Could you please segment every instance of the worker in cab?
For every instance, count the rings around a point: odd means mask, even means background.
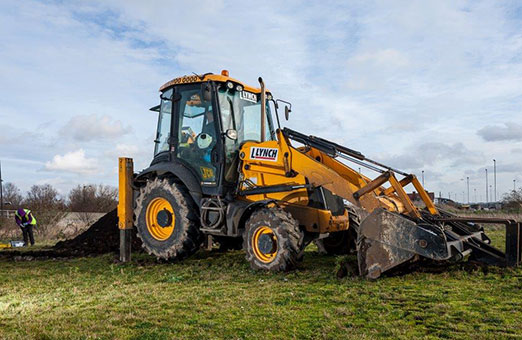
[[[15,220],[18,226],[22,229],[25,246],[28,246],[30,240],[31,247],[34,243],[34,239],[33,230],[37,225],[36,219],[30,210],[19,208],[15,213]]]

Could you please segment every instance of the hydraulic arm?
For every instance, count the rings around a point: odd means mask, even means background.
[[[253,200],[272,199],[286,205],[293,215],[306,226],[311,224],[308,211],[311,198],[310,192],[321,190],[350,203],[357,208],[362,220],[358,229],[357,248],[360,273],[371,278],[377,278],[384,272],[403,263],[416,259],[420,256],[437,261],[460,260],[468,256],[474,260],[503,266],[521,263],[521,253],[522,236],[520,223],[512,221],[502,221],[508,227],[506,235],[506,254],[492,246],[482,227],[474,222],[491,223],[486,219],[475,220],[459,218],[438,210],[421,184],[415,176],[365,157],[362,153],[315,136],[308,136],[287,128],[278,131],[278,140],[261,143],[246,143],[241,150],[243,180],[240,184],[240,195]],[[319,225],[319,232],[333,232],[349,228],[348,224],[333,229],[334,216],[313,220],[313,224],[321,223],[329,225]],[[338,160],[339,158],[377,172],[378,176],[372,180]],[[420,210],[411,200],[403,187],[412,184],[425,205],[425,209]],[[256,156],[256,151],[276,149],[272,154],[277,156],[269,162]],[[291,140],[303,145],[299,147],[291,146]]]

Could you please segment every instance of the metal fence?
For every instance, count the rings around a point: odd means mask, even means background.
[[[0,210],[0,217],[10,218],[14,218],[16,210]]]

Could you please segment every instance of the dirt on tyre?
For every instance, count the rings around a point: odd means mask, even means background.
[[[295,268],[299,262],[303,241],[303,232],[301,231],[297,222],[289,213],[279,208],[261,208],[252,214],[246,223],[245,230],[243,237],[243,247],[246,253],[246,259],[254,270],[280,271],[288,271]]]
[[[199,248],[202,242],[202,236],[199,230],[199,221],[196,208],[185,187],[177,183],[173,183],[167,179],[156,179],[149,182],[142,188],[136,201],[135,213],[138,236],[142,241],[143,247],[148,253],[163,259],[183,259],[195,253]]]

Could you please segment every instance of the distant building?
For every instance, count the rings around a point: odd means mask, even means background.
[[[413,192],[411,193],[407,193],[410,199],[411,200],[415,202],[416,201],[422,201],[421,197],[420,196],[417,192]],[[428,195],[433,202],[435,200],[435,196],[433,192],[427,192]]]
[[[450,199],[441,197],[436,197],[435,199],[435,203],[438,204],[456,205],[457,203],[454,201]]]

